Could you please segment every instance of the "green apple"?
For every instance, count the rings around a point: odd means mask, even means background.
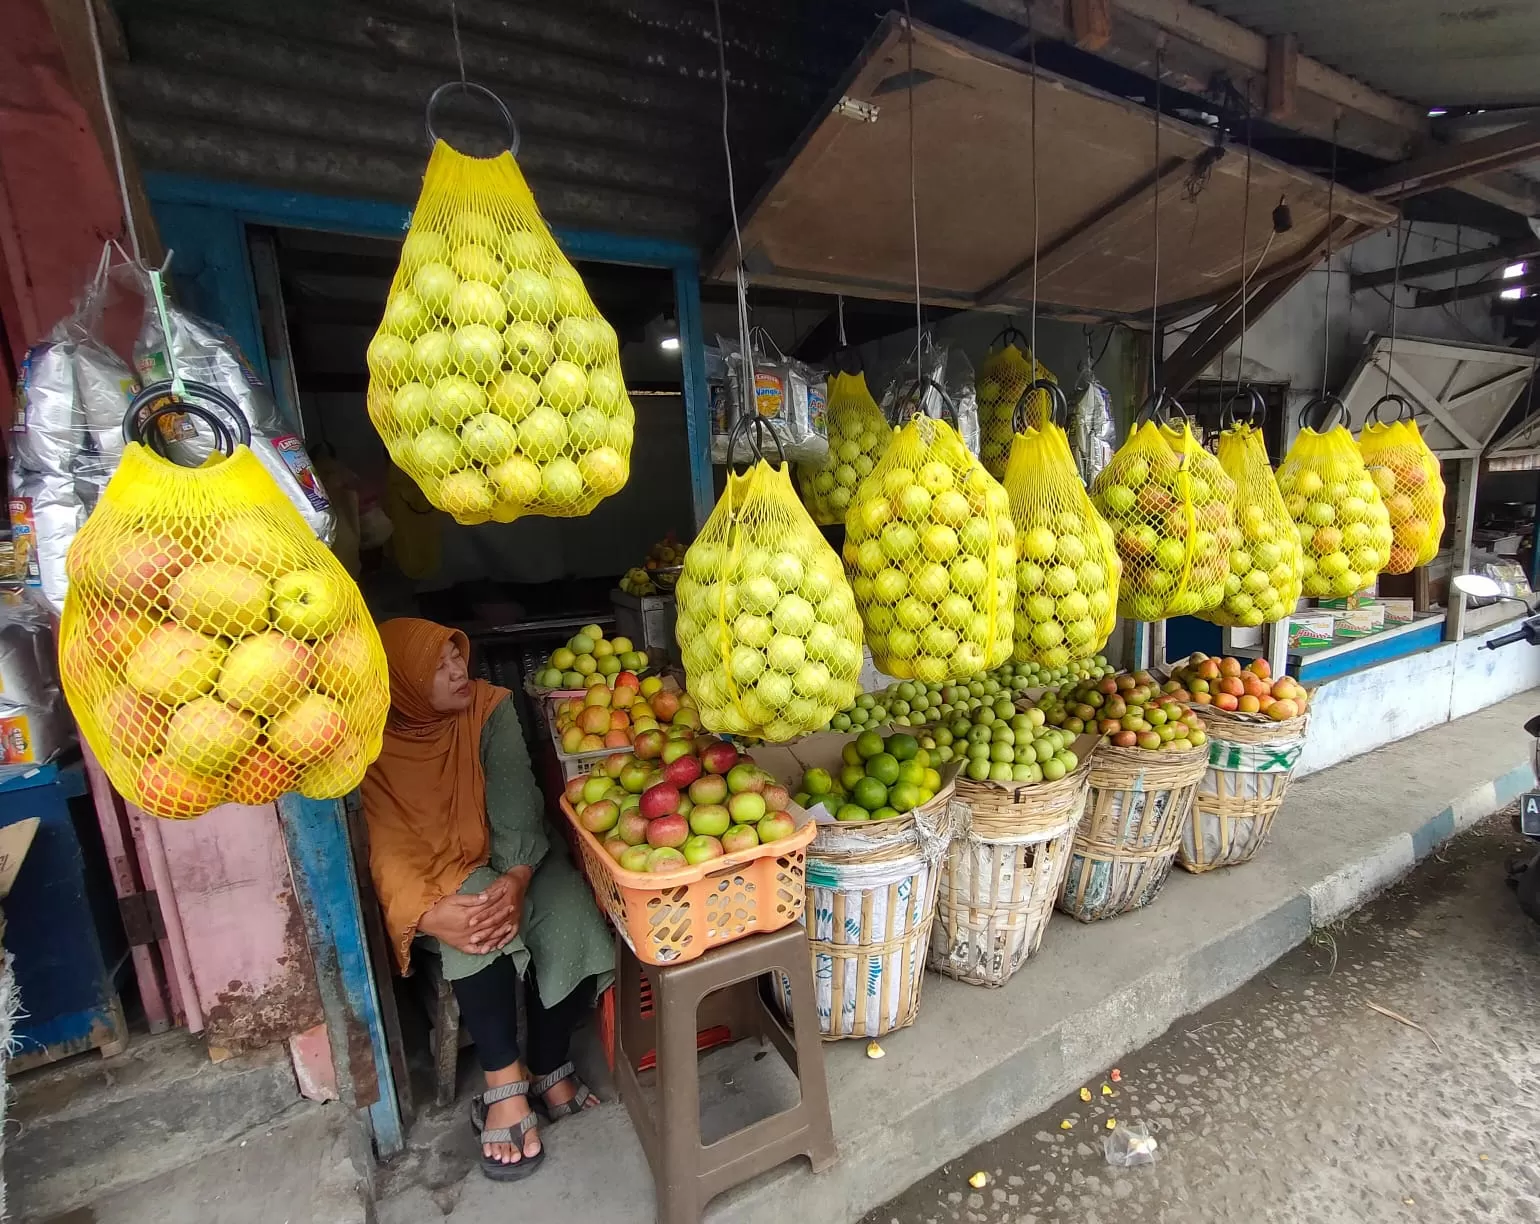
[[[487,476],[495,486],[499,501],[523,506],[535,500],[539,494],[541,483],[541,469],[534,463],[521,455],[514,455],[488,470]]]
[[[488,412],[471,417],[462,427],[460,435],[462,448],[470,458],[487,465],[494,465],[501,462],[512,454],[518,441],[515,426],[499,415]]]
[[[556,360],[540,379],[541,393],[545,403],[564,413],[572,413],[582,406],[587,397],[587,379],[582,368],[568,360]]]
[[[451,359],[457,369],[481,382],[489,381],[500,371],[503,359],[503,339],[494,328],[485,324],[475,323],[460,327],[451,337]]]
[[[459,441],[454,434],[438,426],[431,426],[417,435],[411,445],[411,457],[414,465],[418,468],[436,475],[442,475],[463,465]]]
[[[578,504],[586,493],[586,483],[580,469],[572,460],[559,456],[546,464],[542,471],[541,490],[543,500],[558,507]]]
[[[491,512],[496,500],[495,491],[480,472],[468,469],[450,473],[439,483],[437,499],[442,508],[457,518],[483,518]]]
[[[291,637],[302,639],[313,639],[323,637],[337,629],[348,612],[344,574],[318,569],[301,569],[280,576],[273,580],[271,604],[274,628]]]
[[[556,293],[556,312],[559,317],[587,314],[592,308],[581,279],[574,269],[566,265],[553,269],[549,276]]]
[[[371,340],[367,353],[367,363],[372,374],[386,380],[396,380],[410,375],[414,371],[413,350],[406,340],[392,333],[382,331]]]
[[[508,312],[502,296],[494,286],[482,281],[468,280],[460,283],[451,294],[448,307],[449,318],[453,323],[462,328],[472,324],[480,324],[500,329],[507,321]]]
[[[418,382],[408,382],[395,392],[391,402],[392,414],[400,429],[409,434],[417,434],[431,422],[431,395],[429,388]]]
[[[456,249],[451,262],[456,272],[467,281],[480,281],[496,285],[505,273],[502,262],[491,248],[480,243],[465,243]]]
[[[529,377],[516,371],[505,371],[488,386],[488,401],[490,408],[515,423],[524,419],[540,401],[539,386]]]
[[[528,268],[543,272],[551,263],[554,246],[548,234],[519,230],[502,234],[502,254],[508,265],[517,268]]]
[[[449,371],[451,359],[450,334],[442,330],[433,330],[420,335],[412,345],[412,362],[417,380],[430,384]]]
[[[459,278],[451,267],[440,261],[431,261],[420,266],[412,278],[412,289],[427,309],[441,315],[447,312],[451,298],[459,282]]]
[[[415,269],[425,264],[435,262],[447,262],[449,247],[443,235],[433,230],[423,229],[414,229],[409,232],[403,241],[401,263],[405,267]]]
[[[536,378],[548,368],[555,354],[554,340],[549,329],[537,323],[520,321],[510,324],[503,334],[504,345],[508,361],[518,373]]]
[[[607,415],[614,416],[628,403],[623,378],[616,364],[604,364],[588,372],[588,400],[591,405]]]
[[[381,326],[383,330],[410,339],[431,325],[429,315],[420,300],[408,290],[402,289],[390,295],[387,300]]]
[[[610,496],[624,487],[629,474],[627,464],[620,451],[606,444],[583,455],[577,460],[580,474],[588,487],[602,496]]]
[[[584,407],[573,413],[569,421],[569,431],[573,447],[580,452],[590,451],[604,444],[608,433],[608,421],[601,412],[591,407]]]
[[[540,404],[518,426],[518,445],[522,452],[538,461],[558,454],[567,446],[569,432],[568,422],[564,416],[548,404]]]
[[[486,406],[486,396],[479,385],[464,376],[450,374],[441,378],[429,389],[429,408],[435,423],[453,430],[472,416],[483,411]]]
[[[556,318],[556,289],[548,278],[532,268],[516,266],[502,282],[501,293],[509,313],[514,319],[548,325]]]

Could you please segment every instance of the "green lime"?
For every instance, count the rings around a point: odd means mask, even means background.
[[[939,771],[933,768],[927,768],[921,785],[933,792],[940,790],[941,782]]]
[[[922,747],[917,750],[915,755],[912,759],[923,767],[929,767],[933,758],[934,749],[929,747]]]
[[[800,792],[793,796],[793,802],[799,806],[805,808],[809,808],[815,805],[815,797],[806,792]],[[824,797],[819,795],[818,799],[822,799]]]
[[[856,741],[852,741],[842,746],[841,755],[845,765],[860,765],[863,759],[856,746]]]
[[[902,783],[906,783],[917,786],[923,783],[926,770],[917,760],[908,760],[901,763],[899,767],[897,780]]]
[[[901,812],[908,811],[919,804],[921,789],[917,785],[901,782],[893,787],[890,792],[889,799],[891,806]]]
[[[840,784],[847,793],[860,781],[866,777],[863,767],[859,765],[847,765],[842,768],[840,775]]]
[[[845,804],[839,808],[835,815],[836,822],[853,822],[866,821],[870,819],[870,815],[866,809],[855,804]]]
[[[900,761],[912,759],[919,750],[919,744],[914,736],[902,732],[889,737],[886,742],[886,751]]]
[[[884,744],[881,736],[876,731],[863,731],[854,744],[856,751],[862,760],[869,759],[884,751]]]
[[[828,771],[820,768],[814,768],[807,771],[804,778],[804,786],[808,794],[821,795],[829,793],[832,788],[833,781]]]
[[[900,764],[890,753],[883,752],[875,755],[866,761],[865,770],[868,777],[874,778],[885,786],[892,786],[898,779]]]
[[[880,780],[867,776],[857,781],[851,789],[851,795],[854,801],[869,812],[888,804],[888,788]]]
[[[870,814],[870,820],[875,821],[884,820],[894,818],[901,813],[890,806],[885,806],[878,809]]]

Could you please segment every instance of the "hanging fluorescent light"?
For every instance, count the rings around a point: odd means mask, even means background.
[[[1502,279],[1513,279],[1524,275],[1527,269],[1527,262],[1518,262],[1505,267],[1502,274]]]
[[[647,341],[663,353],[677,353],[680,348],[677,321],[672,314],[663,313],[654,317],[647,325],[645,331]]]
[[[677,335],[663,336],[658,343],[660,350],[666,352],[677,352],[680,348],[680,341]]]
[[[1526,294],[1526,291],[1522,288],[1514,288],[1501,291],[1499,296],[1503,299],[1512,300],[1522,299]]]

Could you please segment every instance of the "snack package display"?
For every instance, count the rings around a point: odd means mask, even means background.
[[[937,340],[929,330],[921,335],[918,351],[912,350],[891,376],[879,398],[886,420],[898,428],[918,413],[938,420],[949,413],[953,426],[971,454],[979,456],[981,444],[980,423],[974,372],[971,364],[960,346],[946,340]]]
[[[724,367],[727,410],[723,433],[713,437],[713,462],[748,463],[755,461],[747,433],[739,433],[736,448],[729,447],[729,436],[740,422],[750,417],[748,405],[752,403],[752,415],[774,426],[787,458],[798,463],[821,464],[829,456],[825,375],[809,365],[783,355],[766,329],[757,326],[748,333],[754,385],[752,396],[743,392],[744,365],[740,343],[718,335],[717,341]]]
[[[1089,486],[1110,460],[1115,448],[1115,427],[1110,391],[1096,376],[1093,363],[1088,355],[1080,367],[1076,385],[1069,398],[1069,419],[1066,429],[1070,448],[1083,482]]]
[[[1445,487],[1438,460],[1422,437],[1406,399],[1398,395],[1387,395],[1375,404],[1359,438],[1359,448],[1366,467],[1383,498],[1393,536],[1389,559],[1381,573],[1402,574],[1431,561],[1438,551],[1443,532]],[[1398,404],[1401,413],[1388,423],[1380,420],[1380,412],[1388,404]]]
[[[843,524],[850,503],[861,481],[871,472],[890,444],[893,432],[868,389],[864,373],[837,372],[828,378],[827,418],[829,452],[821,464],[798,464],[797,474],[803,500],[815,522],[821,525]]]

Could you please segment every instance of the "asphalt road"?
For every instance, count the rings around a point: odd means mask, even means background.
[[[1236,993],[1182,1023],[1101,1078],[1030,1122],[953,1162],[867,1217],[867,1224],[1376,1224],[1394,1222],[1540,1221],[1540,929],[1521,914],[1504,882],[1504,862],[1524,846],[1505,812],[1460,837],[1372,905],[1318,935]],[[1156,1164],[1116,1169],[1103,1157],[1108,1118],[1124,1128],[1143,1123],[1159,1142]]]

